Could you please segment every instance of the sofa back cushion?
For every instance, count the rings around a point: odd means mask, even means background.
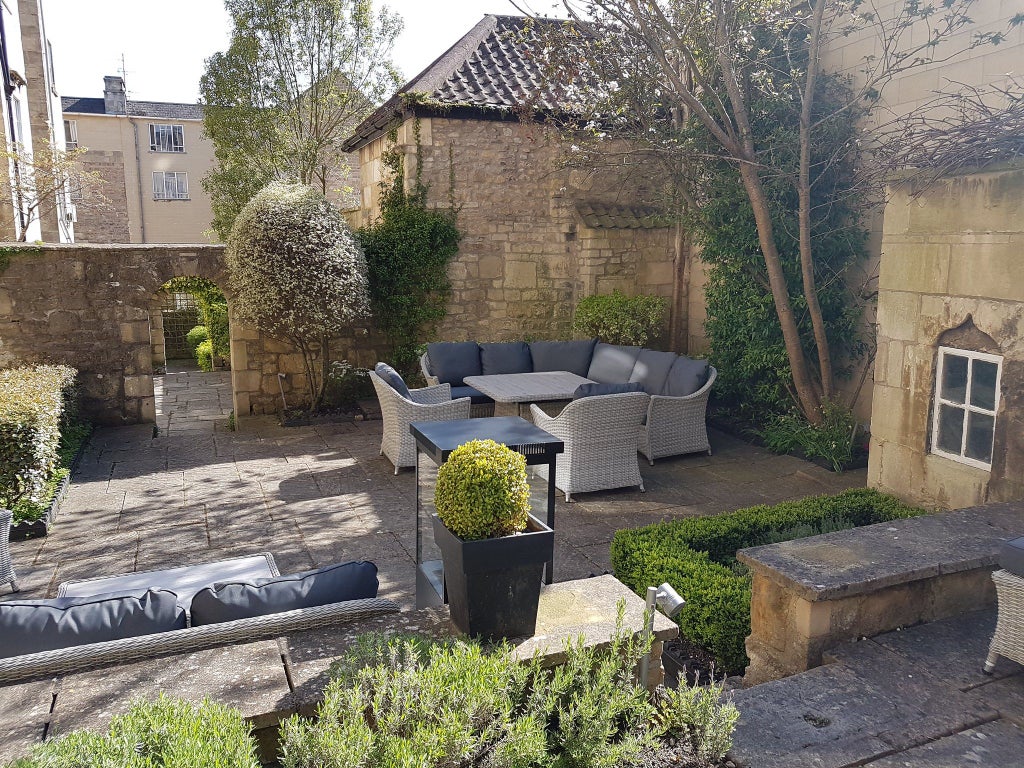
[[[674,363],[670,371],[661,394],[669,396],[685,396],[693,393],[700,389],[707,381],[709,373],[707,360],[696,360],[680,355]]]
[[[586,377],[596,382],[603,383],[628,383],[634,367],[641,350],[641,347],[606,344],[602,342],[597,344]]]
[[[628,381],[640,383],[646,392],[653,394],[661,394],[663,390],[670,371],[677,358],[676,353],[641,349],[634,367]]]
[[[0,602],[0,657],[10,657],[186,628],[186,613],[178,604],[178,596],[172,591],[151,589],[139,594],[109,593],[86,597],[71,597],[46,600],[20,600]]]
[[[526,342],[518,342],[496,343],[480,343],[481,366],[483,375],[525,373],[533,371],[530,349]]]
[[[440,382],[456,386],[463,385],[465,377],[481,375],[482,371],[479,345],[474,341],[466,342],[437,342],[429,344],[427,348],[427,353],[431,372],[438,378]]]
[[[191,604],[191,623],[197,626],[277,613],[350,600],[376,597],[378,589],[377,568],[373,563],[360,561],[334,565],[311,571],[265,579],[217,583],[196,593]]]
[[[1002,543],[998,563],[1004,569],[1024,578],[1024,536]]]
[[[580,385],[574,392],[573,397],[573,401],[587,397],[617,394],[632,392],[644,392],[643,386],[638,383],[608,384],[606,383],[590,383]]]
[[[411,399],[410,391],[404,380],[398,372],[386,363],[378,362],[375,367],[374,372],[400,395],[404,398]]]
[[[586,377],[591,361],[597,339],[577,341],[543,341],[531,342],[529,345],[534,372],[565,371]]]

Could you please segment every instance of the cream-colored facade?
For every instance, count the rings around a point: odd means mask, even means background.
[[[126,100],[122,78],[106,77],[104,98],[64,98],[66,135],[88,150],[83,157],[83,169],[98,172],[104,183],[99,188],[102,198],[87,190],[77,202],[78,242],[173,243],[202,243],[216,238],[210,231],[212,217],[210,199],[200,183],[215,163],[212,143],[204,137],[199,105]]]

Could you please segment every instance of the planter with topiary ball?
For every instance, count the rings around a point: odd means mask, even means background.
[[[434,538],[442,554],[446,588],[451,618],[456,627],[465,634],[493,640],[534,635],[544,564],[552,559],[554,540],[553,530],[529,514],[529,489],[524,456],[492,440],[473,440],[457,448],[439,468],[435,494]]]

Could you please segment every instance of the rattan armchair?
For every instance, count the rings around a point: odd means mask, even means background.
[[[640,474],[637,450],[638,433],[650,398],[642,392],[586,397],[569,403],[557,417],[551,417],[535,404],[530,406],[534,424],[562,440],[566,450],[556,461],[555,486],[565,493],[566,501],[570,502],[573,493],[631,486],[637,486],[644,491],[643,480]],[[538,475],[547,478],[547,465],[539,465],[535,468]]]
[[[0,583],[8,583],[14,593],[19,591],[11,559],[9,544],[10,532],[12,520],[12,512],[5,509],[0,509]]]
[[[464,419],[470,417],[470,398],[451,400],[449,384],[445,384],[410,390],[411,399],[406,399],[371,370],[369,376],[376,390],[382,412],[383,432],[380,452],[394,464],[396,475],[401,467],[415,467],[416,455],[415,443],[409,428],[410,423]]]
[[[657,395],[651,396],[646,420],[639,431],[638,448],[652,466],[656,458],[705,451],[711,453],[706,424],[706,411],[711,388],[717,376],[717,370],[709,365],[707,381],[700,389],[689,395],[677,397]]]

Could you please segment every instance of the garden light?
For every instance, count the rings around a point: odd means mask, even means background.
[[[646,634],[653,638],[655,607],[659,608],[670,618],[675,618],[685,605],[685,600],[669,583],[665,582],[657,587],[648,587],[646,602]],[[650,650],[641,658],[639,676],[642,685],[647,686],[650,658]]]

